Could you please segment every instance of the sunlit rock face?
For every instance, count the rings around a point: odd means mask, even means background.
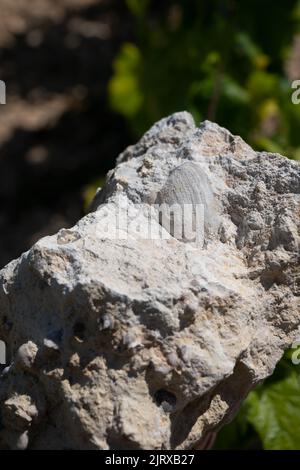
[[[208,436],[232,418],[248,392],[260,381],[270,375],[285,349],[300,336],[299,296],[300,292],[299,257],[300,165],[276,154],[254,152],[242,139],[213,123],[206,121],[197,128],[190,114],[184,112],[175,114],[155,124],[138,143],[119,156],[115,169],[108,174],[106,184],[96,195],[90,213],[72,228],[42,239],[17,260],[13,261],[0,272],[0,340],[5,342],[7,366],[2,372],[0,383],[0,448],[35,449],[182,449],[201,448]],[[176,202],[182,210],[186,204],[203,207],[199,224],[192,227],[202,233],[196,239],[174,236],[174,227],[167,228],[166,219],[157,210],[157,204]],[[171,221],[186,220],[176,215]]]

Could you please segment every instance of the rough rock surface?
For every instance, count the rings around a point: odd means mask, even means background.
[[[119,157],[117,167],[108,175],[106,185],[96,196],[92,211],[72,228],[41,240],[17,260],[10,263],[0,273],[0,338],[7,343],[9,366],[3,372],[0,380],[1,448],[62,449],[187,449],[200,447],[208,435],[230,420],[251,388],[271,373],[284,350],[298,337],[300,324],[299,305],[300,286],[299,263],[300,165],[276,154],[254,152],[246,143],[215,124],[206,121],[197,128],[188,113],[177,113],[157,123],[136,145],[129,148]],[[212,231],[206,233],[203,247],[171,237],[153,240],[141,237],[135,223],[129,226],[127,238],[114,239],[112,230],[115,208],[119,209],[121,224],[125,213],[135,210],[137,203],[152,204],[171,172],[186,161],[197,163],[210,185],[215,198],[217,223]],[[139,218],[141,228],[147,224],[147,212]],[[153,217],[150,227],[157,228],[159,222]]]

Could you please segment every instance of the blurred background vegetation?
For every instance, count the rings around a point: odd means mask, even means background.
[[[127,4],[135,19],[135,42],[126,42],[114,62],[114,74],[109,85],[110,101],[113,109],[125,116],[135,134],[139,135],[158,119],[177,110],[189,110],[197,122],[206,119],[214,120],[240,135],[258,149],[283,153],[293,158],[300,157],[300,107],[291,103],[291,79],[300,77],[299,37],[300,19],[300,2],[296,0],[275,1],[269,0],[208,0],[164,1],[158,14],[156,8],[157,2],[148,0],[128,0]],[[293,49],[293,45],[298,46],[297,51]]]
[[[0,49],[0,79],[7,81],[8,104],[0,109],[0,267],[25,250],[37,239],[44,235],[53,233],[63,226],[71,226],[85,211],[97,186],[101,185],[105,174],[124,147],[134,142],[158,119],[176,111],[189,110],[197,122],[209,118],[239,135],[257,149],[281,153],[295,159],[300,159],[300,107],[291,103],[291,82],[300,78],[300,0],[62,0],[55,2],[51,0],[0,0],[1,14]],[[300,449],[300,390],[299,367],[292,364],[291,357],[295,351],[287,351],[272,377],[250,394],[233,423],[226,425],[216,438],[215,449]]]

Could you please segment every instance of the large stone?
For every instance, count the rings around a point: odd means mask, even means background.
[[[116,168],[109,173],[105,186],[96,195],[91,212],[72,228],[41,240],[17,260],[10,263],[0,273],[0,338],[6,342],[9,365],[0,378],[1,448],[62,449],[180,449],[201,448],[208,436],[232,418],[249,391],[271,373],[284,351],[299,335],[300,318],[299,305],[300,284],[299,265],[300,165],[280,155],[254,151],[240,138],[207,120],[197,128],[188,113],[177,113],[155,124],[135,146],[129,147],[118,159]],[[146,211],[166,193],[177,200],[180,191],[185,193],[183,201],[204,202],[204,238],[195,242],[171,236],[155,212]],[[199,166],[199,180],[187,171],[184,178],[178,167],[186,162]],[[119,233],[114,229],[118,209]],[[159,228],[162,237],[153,239]],[[128,213],[131,223],[125,225]],[[146,232],[150,226],[152,238]]]

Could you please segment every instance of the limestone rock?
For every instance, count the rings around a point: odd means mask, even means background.
[[[254,151],[240,138],[207,120],[197,128],[189,113],[175,114],[155,124],[136,145],[128,148],[118,159],[116,168],[108,174],[106,184],[96,195],[91,212],[72,228],[42,239],[18,259],[7,265],[0,273],[0,339],[6,342],[9,362],[0,379],[0,448],[61,449],[188,449],[201,447],[209,435],[233,417],[249,390],[271,373],[284,351],[300,334],[299,296],[300,292],[299,257],[300,165],[280,155]],[[186,161],[198,165],[213,195],[215,214],[209,208],[212,230],[205,231],[202,245],[172,237],[153,213],[153,205],[172,172]]]

